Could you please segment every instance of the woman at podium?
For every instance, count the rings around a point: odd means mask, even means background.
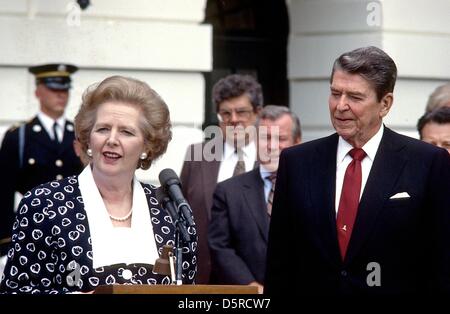
[[[101,285],[124,284],[171,284],[170,276],[155,273],[152,266],[162,253],[163,245],[175,245],[175,230],[171,218],[156,199],[156,187],[136,181],[135,172],[137,168],[148,169],[154,160],[164,153],[171,138],[171,125],[168,108],[160,96],[144,82],[120,76],[112,76],[88,88],[84,93],[81,107],[75,119],[75,131],[82,153],[89,163],[79,176],[74,176],[40,185],[25,194],[18,208],[13,228],[13,234],[5,271],[0,284],[0,291],[8,293],[56,293],[91,292]],[[193,241],[184,245],[182,251],[182,284],[193,284],[196,272],[196,232],[194,227],[189,227],[188,231]]]

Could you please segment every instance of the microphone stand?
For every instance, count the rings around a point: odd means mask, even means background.
[[[182,285],[182,248],[180,239],[180,235],[179,228],[176,229],[175,248],[175,259],[176,263],[175,272],[175,280],[172,279],[172,283],[178,285]]]
[[[188,223],[179,212],[174,208],[176,208],[172,201],[168,197],[164,197],[162,203],[165,208],[171,216],[173,223],[175,227],[175,261],[175,278],[172,278],[172,284],[182,285],[182,262],[183,264],[182,255],[182,249],[184,244],[191,242],[191,239],[187,231],[187,227]]]

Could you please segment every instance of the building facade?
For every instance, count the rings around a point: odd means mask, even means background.
[[[0,0],[0,42],[2,49],[0,57],[0,139],[11,124],[31,118],[39,108],[34,93],[34,79],[27,71],[28,66],[41,63],[66,62],[75,64],[81,68],[73,77],[73,87],[67,112],[69,120],[74,117],[80,105],[82,92],[91,84],[111,75],[117,74],[131,76],[143,80],[160,93],[169,106],[173,127],[173,139],[166,154],[147,171],[138,173],[143,180],[157,184],[158,171],[169,166],[179,173],[187,144],[202,141],[202,127],[214,122],[214,114],[208,90],[219,76],[234,72],[246,72],[254,74],[260,78],[270,103],[289,106],[301,117],[304,141],[327,135],[333,132],[328,111],[329,78],[333,61],[341,53],[361,46],[374,45],[384,49],[397,62],[399,75],[395,91],[394,105],[385,122],[392,129],[417,138],[415,127],[417,120],[423,113],[428,96],[436,86],[450,80],[450,22],[448,18],[450,0],[388,0],[374,1],[354,0],[228,0],[220,2],[231,15],[232,25],[252,25],[247,21],[256,15],[267,24],[257,23],[255,27],[273,24],[281,33],[271,34],[270,40],[250,40],[247,46],[235,44],[234,61],[226,61],[230,52],[221,46],[223,33],[213,31],[217,25],[211,18],[218,0],[93,0],[86,10],[82,10],[75,0]],[[271,49],[269,54],[264,54],[277,36],[287,36],[275,42],[286,44],[284,57],[283,47]],[[279,58],[283,58],[280,66],[286,68],[276,72],[269,66]],[[285,13],[278,3],[282,2],[288,12],[274,20],[274,2],[279,13]],[[285,76],[286,84],[274,85],[280,74]],[[252,60],[252,53],[257,61],[247,67],[241,60]],[[243,42],[239,35],[231,34],[235,43]],[[280,27],[280,18],[288,19],[287,26]],[[236,14],[236,10],[246,10],[245,14]],[[225,26],[228,22],[217,15]]]

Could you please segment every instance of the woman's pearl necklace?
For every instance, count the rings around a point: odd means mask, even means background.
[[[108,213],[110,218],[111,219],[115,221],[122,222],[126,221],[131,218],[132,213],[132,209],[130,209],[129,213],[122,217],[117,217],[112,215]]]

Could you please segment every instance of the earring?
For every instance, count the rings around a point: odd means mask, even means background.
[[[143,152],[140,156],[141,161],[142,160],[144,160],[148,157],[147,153]]]
[[[92,157],[93,153],[92,154],[92,149],[88,148],[86,151],[86,154],[90,157]]]

